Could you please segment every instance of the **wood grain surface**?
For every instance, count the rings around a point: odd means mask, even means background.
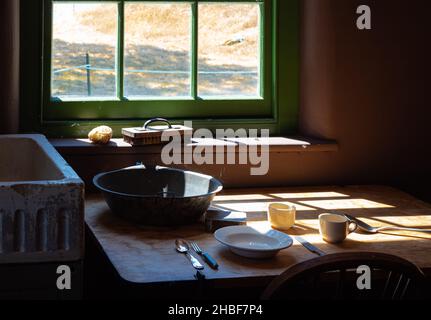
[[[374,226],[403,226],[419,228],[431,228],[431,206],[401,191],[386,186],[358,186],[336,187],[319,187],[227,190],[216,198],[214,204],[223,208],[247,212],[249,225],[258,228],[269,228],[266,215],[266,208],[269,202],[291,203],[297,207],[297,219],[295,227],[287,232],[290,236],[299,235],[327,253],[354,251],[364,251],[381,252],[398,255],[415,263],[427,273],[431,272],[431,234],[394,231],[377,234],[352,233],[343,243],[336,245],[324,242],[319,235],[317,216],[323,212],[346,213],[361,218],[366,222]],[[175,239],[180,238],[195,241],[218,261],[220,267],[218,271],[211,270],[207,265],[204,271],[206,278],[221,286],[229,286],[265,283],[282,272],[290,265],[316,257],[295,240],[292,247],[281,252],[274,258],[267,260],[253,260],[237,256],[224,246],[216,241],[212,234],[205,233],[203,224],[174,228],[158,228],[137,226],[116,217],[112,214],[101,196],[93,195],[87,198],[86,207],[86,222],[117,272],[125,281],[142,284],[187,281],[194,280],[195,271],[186,257],[176,252],[174,246]]]

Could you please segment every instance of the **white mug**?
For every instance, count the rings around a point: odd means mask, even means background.
[[[331,243],[338,243],[343,241],[348,235],[356,230],[358,226],[355,222],[351,221],[344,216],[336,214],[325,213],[320,215],[319,216],[320,233],[324,241]]]

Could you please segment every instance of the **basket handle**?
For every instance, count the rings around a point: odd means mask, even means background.
[[[157,122],[163,122],[167,124],[169,129],[172,129],[172,125],[171,124],[167,119],[161,118],[153,118],[144,123],[143,130],[147,130],[148,126],[152,123]]]

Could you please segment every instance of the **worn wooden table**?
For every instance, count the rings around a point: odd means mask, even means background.
[[[287,233],[291,235],[300,235],[327,253],[351,251],[370,251],[383,252],[398,255],[415,263],[427,273],[431,272],[431,235],[411,232],[387,232],[373,235],[358,233],[351,234],[346,241],[338,245],[329,244],[321,240],[318,231],[318,215],[323,212],[346,213],[361,218],[374,226],[382,226],[386,225],[431,228],[431,206],[405,193],[389,187],[377,186],[349,186],[344,187],[290,188],[228,190],[216,198],[215,204],[224,208],[245,211],[248,215],[249,224],[258,227],[266,227],[266,207],[269,202],[282,202],[294,204],[297,208],[297,225]],[[121,220],[114,216],[100,196],[90,196],[86,204],[86,223],[120,277],[128,283],[150,284],[179,282],[193,280],[195,272],[190,263],[183,255],[176,253],[173,240],[180,238],[196,241],[220,263],[220,269],[215,271],[206,266],[204,273],[206,278],[223,286],[240,286],[258,282],[265,284],[293,264],[317,257],[295,241],[292,247],[283,251],[275,258],[268,260],[252,260],[237,256],[215,240],[212,234],[206,233],[202,224],[178,228],[159,228],[139,227]]]

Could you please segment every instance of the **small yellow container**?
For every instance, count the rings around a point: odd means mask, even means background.
[[[295,223],[296,217],[296,208],[297,207],[281,203],[271,203],[268,207],[268,219],[272,227],[281,230],[285,231],[290,229]]]

